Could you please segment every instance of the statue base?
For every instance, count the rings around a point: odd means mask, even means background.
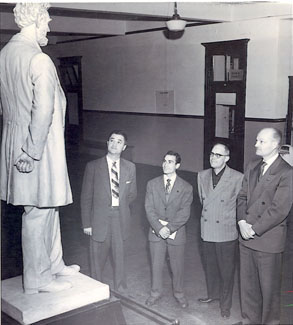
[[[12,278],[2,281],[2,311],[21,324],[30,324],[62,314],[90,304],[96,303],[110,298],[109,286],[80,273],[73,276],[67,276],[63,278],[74,284],[72,288],[60,292],[52,293],[41,293],[29,295],[24,294],[22,284],[22,276]]]

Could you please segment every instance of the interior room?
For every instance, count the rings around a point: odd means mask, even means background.
[[[127,147],[121,156],[136,164],[138,196],[131,206],[132,230],[126,249],[128,286],[129,292],[126,297],[119,296],[126,325],[174,324],[195,325],[233,324],[242,320],[240,309],[238,263],[236,268],[231,315],[229,319],[222,319],[217,304],[202,305],[197,300],[206,295],[205,277],[201,259],[200,226],[201,208],[197,188],[197,173],[209,167],[209,156],[214,140],[225,140],[231,148],[229,166],[243,173],[251,160],[255,159],[255,141],[258,131],[265,127],[279,128],[283,136],[282,144],[293,145],[293,52],[293,3],[289,1],[226,1],[160,2],[52,2],[49,11],[51,19],[48,45],[41,49],[54,61],[67,102],[65,132],[66,156],[74,203],[60,209],[60,218],[65,264],[78,263],[82,273],[90,276],[88,236],[84,235],[81,222],[80,199],[83,176],[87,162],[103,157],[106,153],[108,136],[112,130],[124,130],[128,137]],[[148,238],[149,225],[144,208],[147,181],[162,174],[162,158],[170,150],[180,153],[182,160],[178,174],[193,186],[193,200],[190,219],[187,224],[187,241],[185,255],[185,287],[189,305],[187,309],[181,309],[172,296],[171,270],[167,261],[164,267],[164,297],[158,304],[146,309],[142,307],[151,290],[151,271]],[[1,201],[2,238],[1,243],[2,280],[22,274],[21,228],[22,207],[9,205]],[[291,231],[283,257],[281,305],[281,324],[293,324],[293,255]],[[14,3],[0,3],[0,50],[19,30],[13,18]],[[175,10],[186,23],[182,30],[169,30],[165,23],[171,20]],[[104,273],[105,282],[112,286],[112,267],[108,260]],[[2,313],[2,324],[18,324],[6,315]],[[90,325],[90,316],[85,314],[84,323]]]

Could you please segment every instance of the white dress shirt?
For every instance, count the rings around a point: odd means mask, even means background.
[[[170,194],[171,192],[176,179],[176,175],[177,177],[176,172],[174,175],[170,176],[164,174],[164,186],[166,190],[167,180],[168,179],[170,179]]]
[[[114,187],[111,181],[112,176],[111,169],[114,161],[115,163],[116,161],[116,168],[118,175],[118,181],[120,177],[120,159],[119,159],[115,161],[113,160],[107,155],[106,157],[108,166],[109,177],[111,192],[112,202],[112,206],[116,206],[115,207],[119,206],[119,198],[120,197],[116,198],[112,195],[112,190]]]
[[[262,161],[266,162],[266,166],[264,168],[263,175],[265,174],[268,169],[278,157],[279,156],[278,152],[277,154],[267,160],[264,160]]]

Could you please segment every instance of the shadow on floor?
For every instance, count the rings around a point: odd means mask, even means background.
[[[192,207],[191,217],[187,225],[187,240],[185,262],[185,282],[186,296],[189,301],[189,307],[183,311],[178,305],[172,295],[172,287],[170,271],[167,261],[165,265],[164,295],[158,304],[152,307],[156,311],[162,312],[170,318],[179,319],[181,325],[199,325],[203,324],[210,325],[232,324],[241,320],[239,298],[238,268],[235,277],[235,281],[231,316],[229,320],[223,320],[220,315],[218,303],[203,305],[198,302],[198,298],[206,296],[206,285],[200,257],[200,234],[199,227],[200,205],[197,198],[196,185],[196,173],[179,171],[179,175],[194,186],[194,200]],[[137,174],[138,196],[132,207],[133,227],[132,235],[127,241],[127,266],[129,297],[140,303],[144,304],[150,292],[151,280],[151,275],[148,244],[147,239],[148,223],[145,216],[144,205],[145,190],[147,181],[161,174],[161,168],[137,163]],[[66,264],[77,263],[81,265],[81,272],[89,276],[88,243],[88,237],[83,234],[81,227],[79,201],[83,174],[86,162],[97,158],[89,155],[81,154],[74,151],[68,153],[68,166],[74,201],[71,205],[61,208],[60,213],[64,257]],[[22,261],[20,236],[22,208],[2,205],[2,279],[8,278],[21,274],[22,270]],[[292,263],[292,253],[287,251],[284,255],[282,296],[282,324],[293,324],[293,312]],[[128,325],[153,325],[152,321],[141,317],[136,313],[124,307],[123,309]],[[112,286],[112,267],[108,261],[104,271],[104,282]]]

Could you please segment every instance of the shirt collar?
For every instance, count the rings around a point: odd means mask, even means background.
[[[267,168],[272,165],[274,161],[278,158],[279,154],[278,153],[276,154],[270,158],[266,160],[264,160],[262,161],[266,162],[267,166]]]
[[[164,174],[164,181],[166,184],[168,178],[169,179],[171,180],[171,184],[175,184],[174,183],[176,179],[177,174],[175,173],[174,175],[170,176]]]
[[[108,165],[111,165],[112,167],[113,162],[116,162],[117,168],[120,164],[120,158],[117,160],[115,160],[111,159],[107,154],[106,157]]]

